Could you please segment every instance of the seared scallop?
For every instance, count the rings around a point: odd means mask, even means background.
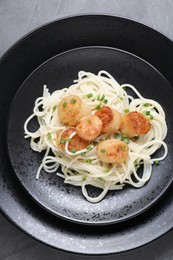
[[[96,115],[100,118],[103,124],[102,131],[106,133],[114,133],[119,129],[121,122],[121,114],[117,111],[115,109],[111,108],[108,106],[104,106],[94,114]]]
[[[71,127],[63,131],[60,135],[56,140],[57,145],[62,149],[64,150],[65,149],[65,145],[66,141],[69,142],[68,147],[68,149],[70,152],[75,149],[75,151],[79,151],[85,149],[89,144],[89,142],[81,138],[77,135],[78,134],[74,135],[70,140],[69,137],[75,130],[75,128]]]
[[[139,112],[133,111],[135,112],[132,112],[122,115],[122,120],[120,128],[120,132],[121,130],[122,134],[126,134],[129,138],[137,136],[141,134],[145,134],[151,129],[151,125],[150,121],[146,116]]]
[[[88,116],[81,119],[79,123],[76,127],[76,132],[79,136],[80,137],[85,140],[91,141],[95,139],[101,133],[102,129],[102,122],[99,117],[95,115],[90,115],[92,116]]]
[[[80,119],[85,116],[89,115],[91,112],[91,111],[90,107],[77,96],[75,95],[69,95],[61,100],[61,101],[58,105],[58,113],[61,123],[71,126],[76,126]]]
[[[128,146],[125,142],[115,139],[108,139],[110,140],[105,140],[99,143],[96,151],[100,161],[104,162],[105,163],[113,163],[117,164],[123,162],[127,159],[129,150]]]

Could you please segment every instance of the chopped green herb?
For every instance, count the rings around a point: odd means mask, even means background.
[[[149,103],[145,103],[144,106],[145,107],[149,107],[151,105]]]
[[[105,99],[105,95],[103,94],[100,100],[101,101],[103,101]]]
[[[106,168],[104,171],[104,173],[108,173],[110,170],[110,168]]]
[[[107,101],[109,100],[105,99],[104,98],[103,103],[107,104],[109,102]]]
[[[137,159],[136,159],[133,164],[134,164],[135,167],[137,164]]]
[[[154,116],[152,115],[150,115],[150,120],[153,120],[154,118]]]
[[[73,98],[72,98],[70,102],[73,104],[75,104],[77,100]]]
[[[106,151],[106,149],[101,149],[100,151],[101,153],[105,153]]]
[[[124,140],[123,141],[128,144],[130,141],[131,140],[127,137],[126,137],[122,139]]]
[[[99,106],[98,104],[95,109],[98,110],[102,109],[101,108],[100,104]]]
[[[150,115],[150,111],[146,111],[145,113],[146,115]]]
[[[97,179],[101,181],[103,181],[103,178],[99,177]]]
[[[93,141],[93,145],[97,145],[98,143],[98,141]]]
[[[80,155],[85,155],[87,153],[85,152],[81,152]]]
[[[124,86],[121,88],[126,91],[126,87]]]
[[[50,132],[47,136],[48,140],[52,140],[52,137]]]
[[[97,100],[100,101],[100,96],[97,96]]]
[[[87,123],[91,123],[91,119],[86,120],[89,122]]]
[[[54,113],[55,109],[56,111],[57,106],[55,104],[52,109]]]
[[[137,159],[133,162],[135,169],[136,170],[137,170],[138,162],[137,164]]]
[[[91,149],[91,145],[89,145],[85,148],[88,150],[90,150]]]
[[[122,150],[126,150],[126,146],[124,146],[126,145],[122,146]]]
[[[124,135],[123,133],[122,138],[127,138],[128,137],[125,133]]]
[[[60,141],[61,144],[64,144],[66,142],[66,138],[62,138]]]
[[[115,138],[119,140],[122,140],[122,136],[118,133],[116,135],[115,133]]]
[[[87,163],[91,164],[92,163],[92,159],[90,159],[86,160]]]
[[[124,98],[123,97],[119,97],[120,100],[124,100]]]
[[[88,96],[86,97],[90,98],[94,95],[91,93],[90,93],[86,95]]]
[[[71,140],[71,138],[69,138],[68,137],[67,142],[70,142]]]
[[[124,110],[125,113],[129,113],[129,109],[127,108],[125,109]]]
[[[72,148],[71,152],[74,153],[76,153],[76,149],[74,148]]]
[[[64,102],[63,105],[64,109],[67,105],[67,102]]]
[[[157,160],[155,160],[154,163],[157,167],[159,165],[159,161]]]
[[[84,182],[87,178],[87,176],[83,176],[82,179]]]

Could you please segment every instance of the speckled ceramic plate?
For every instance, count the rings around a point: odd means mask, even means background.
[[[24,123],[27,118],[32,112],[35,99],[43,94],[43,85],[46,83],[51,93],[55,90],[70,86],[77,77],[78,71],[82,70],[96,73],[100,70],[105,70],[111,73],[120,84],[127,82],[134,85],[144,97],[153,99],[159,102],[163,107],[166,113],[169,130],[168,135],[172,130],[171,115],[166,111],[173,110],[173,106],[171,94],[172,89],[168,83],[156,69],[140,58],[129,53],[118,49],[102,47],[86,47],[71,50],[56,56],[52,58],[43,64],[30,75],[17,93],[10,112],[7,135],[8,150],[12,166],[17,177],[27,192],[42,206],[54,214],[69,220],[87,224],[109,224],[126,220],[136,215],[141,213],[157,201],[171,183],[173,178],[171,173],[173,165],[169,163],[171,159],[170,153],[164,161],[160,163],[159,167],[153,166],[152,176],[148,183],[143,187],[139,189],[132,187],[126,187],[122,190],[118,191],[110,191],[101,202],[94,204],[87,201],[82,194],[80,187],[75,187],[64,183],[62,179],[54,174],[42,172],[39,180],[34,179],[44,154],[39,154],[30,150],[29,140],[24,139],[24,133],[23,129]],[[96,196],[102,191],[93,187],[88,187],[91,196]],[[31,132],[37,128],[37,123],[34,119],[30,126]],[[164,152],[160,149],[155,155],[156,157]],[[171,151],[171,143],[168,142],[168,147]],[[162,88],[165,88],[162,94]]]
[[[0,80],[1,84],[0,91],[0,158],[1,162],[0,173],[0,208],[4,215],[18,227],[26,233],[39,241],[55,248],[75,253],[96,255],[120,253],[146,244],[161,236],[173,228],[173,187],[171,186],[158,202],[142,214],[123,222],[110,225],[96,226],[91,227],[70,222],[51,214],[36,203],[28,195],[21,186],[15,176],[9,162],[6,151],[6,120],[9,113],[9,109],[13,99],[20,86],[35,69],[44,62],[56,55],[75,48],[100,45],[124,50],[136,55],[148,62],[152,65],[161,73],[160,77],[163,81],[162,93],[164,97],[164,92],[170,92],[168,97],[165,97],[167,102],[159,95],[159,101],[166,103],[166,113],[168,116],[168,129],[173,125],[173,118],[170,117],[172,107],[173,99],[172,89],[167,84],[162,76],[173,85],[173,75],[172,71],[173,63],[173,45],[171,41],[159,33],[139,23],[122,18],[103,15],[85,15],[62,19],[51,23],[40,28],[29,34],[14,45],[3,57],[0,62]],[[172,167],[173,148],[169,152],[170,159],[165,167]],[[170,131],[166,141],[170,144],[173,144],[173,133]],[[158,99],[158,94],[154,87],[153,92],[153,98]],[[155,177],[159,173],[160,165],[153,174]],[[113,67],[110,71],[114,76],[116,71]],[[24,146],[30,151],[28,142]],[[71,74],[70,82],[76,76]],[[31,179],[35,176],[35,172],[31,174]],[[33,100],[31,100],[30,108],[33,106]],[[24,141],[22,130],[20,130],[22,137]],[[161,184],[158,181],[158,190]],[[171,107],[168,107],[168,100]]]

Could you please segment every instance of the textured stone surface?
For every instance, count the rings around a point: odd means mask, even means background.
[[[103,13],[117,15],[136,20],[149,26],[159,31],[168,37],[173,40],[173,0],[140,0],[108,0],[60,0],[16,0],[12,1],[8,0],[0,0],[0,55],[2,55],[14,42],[27,33],[39,26],[55,19],[74,14],[89,13]],[[139,259],[144,260],[146,259],[169,260],[173,259],[173,232],[169,232],[168,234],[154,242],[142,248],[121,255],[100,257],[89,257],[72,255],[49,248],[35,241],[24,234],[11,224],[2,216],[0,216],[0,259],[14,260],[47,259],[60,259],[64,260],[71,259],[111,259],[132,260]]]

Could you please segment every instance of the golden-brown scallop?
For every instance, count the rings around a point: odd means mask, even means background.
[[[129,138],[137,136],[141,134],[145,134],[151,129],[151,125],[150,121],[146,116],[139,112],[133,111],[135,112],[132,112],[122,115],[122,122],[120,127],[120,131],[124,134],[126,134]]]
[[[76,126],[80,119],[85,116],[89,115],[91,112],[91,111],[90,107],[77,96],[75,95],[69,95],[61,100],[61,101],[58,105],[58,113],[61,123],[66,124],[70,126]]]
[[[117,111],[115,109],[111,108],[108,106],[104,106],[94,114],[96,115],[100,118],[103,124],[103,126],[102,131],[106,133],[114,133],[119,129],[121,122],[121,114]]]
[[[128,146],[125,142],[115,139],[108,139],[110,140],[105,140],[99,143],[96,151],[100,161],[104,162],[105,163],[118,163],[116,164],[123,162],[127,159],[129,150]]]
[[[76,127],[76,132],[82,139],[90,141],[94,140],[101,132],[102,130],[102,122],[99,117],[95,115],[90,115],[92,116],[88,116],[81,119],[79,123]]]
[[[72,137],[70,141],[68,139],[71,134],[75,131],[75,128],[71,127],[63,131],[60,135],[56,140],[57,145],[62,149],[64,150],[65,148],[65,143],[67,139],[69,141],[68,148],[68,149],[71,153],[72,149],[76,149],[74,150],[79,151],[85,149],[89,144],[89,142],[85,140],[84,140],[77,135],[77,134]]]

